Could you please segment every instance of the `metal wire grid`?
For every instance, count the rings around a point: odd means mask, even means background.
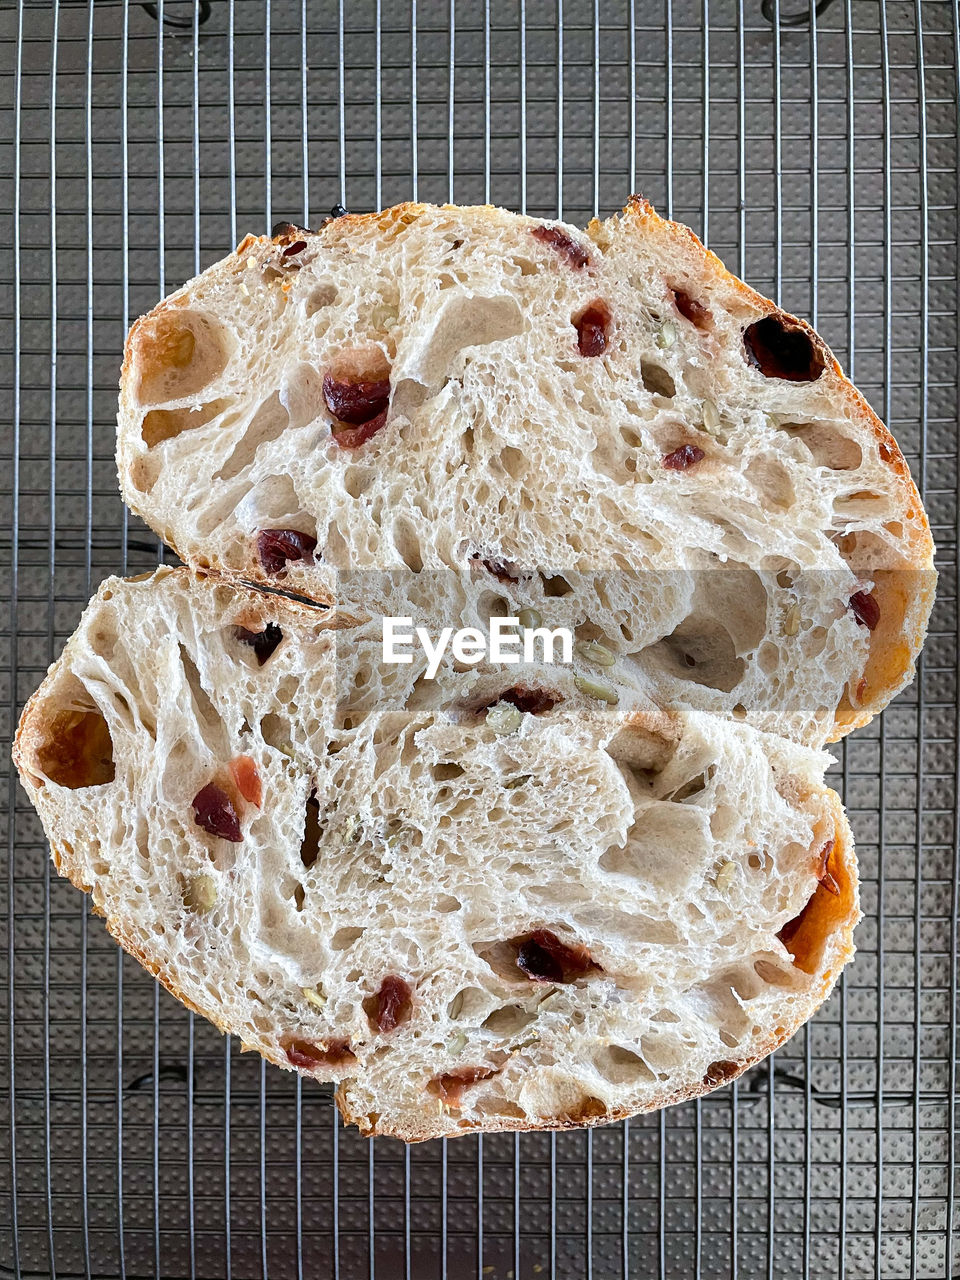
[[[3,735],[103,576],[156,563],[157,541],[122,510],[115,484],[112,423],[119,350],[130,319],[236,242],[282,217],[313,223],[336,201],[361,210],[412,198],[497,203],[577,221],[612,210],[635,188],[698,230],[735,270],[817,324],[900,439],[922,488],[939,548],[941,592],[917,682],[879,721],[844,744],[834,780],[847,801],[861,857],[865,917],[856,962],[817,1019],[771,1062],[703,1101],[591,1133],[472,1138],[409,1149],[342,1130],[327,1093],[245,1058],[122,957],[72,889],[52,875],[38,823],[10,774],[4,886],[6,1081],[0,1271],[18,1276],[387,1277],[948,1277],[960,1271],[955,1197],[957,1070],[957,114],[960,31],[955,0],[839,0],[792,28],[786,4],[728,0],[453,0],[361,1],[213,0],[213,4],[87,2],[21,3],[0,8],[3,172],[13,177],[0,275],[9,360],[2,381],[12,460],[2,479],[3,571],[11,580]]]

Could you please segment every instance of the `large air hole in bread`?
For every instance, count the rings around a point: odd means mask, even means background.
[[[221,375],[230,357],[230,342],[225,327],[211,315],[181,308],[172,307],[157,311],[139,321],[131,336],[131,351],[136,372],[137,397],[141,405],[159,404],[196,395]]]

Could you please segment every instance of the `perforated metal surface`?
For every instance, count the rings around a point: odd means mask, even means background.
[[[6,2],[0,9],[1,201],[2,414],[10,459],[0,476],[0,569],[10,589],[0,736],[10,738],[17,714],[103,576],[156,563],[157,542],[121,509],[113,462],[113,420],[120,349],[129,320],[237,241],[281,218],[315,223],[337,200],[358,211],[412,198],[496,203],[578,222],[618,207],[633,188],[696,229],[734,270],[817,325],[902,443],[924,494],[939,548],[940,594],[918,680],[881,719],[842,746],[834,780],[846,798],[862,864],[864,917],[856,962],[815,1021],[772,1061],[702,1101],[589,1134],[500,1136],[404,1148],[342,1130],[327,1093],[239,1054],[120,954],[74,889],[52,875],[38,822],[10,776],[2,907],[6,934],[0,1266],[6,1274],[110,1277],[598,1277],[948,1277],[960,1272],[956,1207],[957,863],[957,8],[953,0],[837,0],[799,27],[771,25],[753,0],[492,0],[482,3],[217,0],[157,5],[166,36],[143,4]]]

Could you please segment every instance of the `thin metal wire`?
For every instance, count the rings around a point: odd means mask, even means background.
[[[557,140],[556,173],[557,200],[556,213],[557,218],[563,218],[563,167],[564,111],[564,33],[563,0],[557,0],[556,47],[557,65],[556,72]]]
[[[773,28],[774,166],[774,226],[775,272],[774,300],[779,305],[782,300],[783,271],[782,266],[783,209],[782,188],[782,77],[780,0],[773,0],[774,23]],[[773,1280],[776,1257],[776,1071],[775,1054],[771,1054],[767,1061],[768,1096],[767,1155],[767,1228],[766,1251],[768,1280]]]
[[[447,127],[448,131],[447,150],[447,198],[449,203],[454,203],[454,178],[455,168],[454,159],[455,137],[455,82],[456,60],[456,7],[455,0],[450,0],[448,11],[448,76],[447,80],[448,106]],[[523,128],[520,135],[523,141]]]
[[[332,1155],[331,1204],[331,1222],[333,1253],[333,1280],[340,1280],[341,1268],[340,1227],[340,1130],[339,1110],[335,1106],[330,1108],[331,1120]]]
[[[526,215],[527,209],[528,172],[527,133],[527,51],[526,0],[519,0],[518,34],[519,38],[519,104],[520,122],[519,139],[520,161],[520,212]],[[453,57],[451,35],[451,78]],[[451,192],[452,190],[452,168],[451,170]],[[451,12],[453,7],[453,0],[451,0]]]
[[[18,0],[14,80],[12,252],[13,256],[12,383],[11,530],[9,625],[10,629],[10,723],[14,724],[17,713],[19,662],[19,601],[21,392],[21,158],[23,50],[23,0]],[[8,1122],[9,1146],[12,1262],[15,1277],[20,1275],[20,1222],[18,1194],[16,1036],[16,884],[14,871],[16,840],[15,810],[17,793],[16,774],[12,769],[8,774],[7,801],[8,808],[7,857],[7,1007],[9,1114]]]
[[[637,176],[636,172],[637,154],[637,75],[636,40],[636,7],[635,0],[629,0],[629,38],[628,42],[629,56],[629,83],[630,101],[629,124],[629,186],[630,194],[637,194]]]
[[[491,200],[491,46],[491,32],[489,0],[485,0],[483,24],[484,58],[483,65],[484,79],[483,84],[484,124],[484,203],[489,204]]]
[[[957,1173],[958,1022],[960,1018],[960,749],[960,698],[955,703],[953,724],[955,745],[953,777],[954,794],[949,949],[950,959],[949,1006],[948,1127],[947,1161],[945,1278],[953,1267],[955,1224],[954,1220]],[[953,94],[956,134],[956,172],[960,176],[960,6],[954,5],[952,9],[953,20],[952,47],[954,70]],[[960,602],[960,502],[958,502],[952,531],[955,539],[954,600]],[[953,634],[954,654],[960,652],[960,611],[958,611]],[[960,243],[960,199],[956,213],[955,242]],[[960,317],[960,271],[957,272],[955,297]],[[955,468],[956,489],[960,495],[960,457]],[[960,374],[960,360],[953,367]]]
[[[50,193],[49,198],[50,240],[50,313],[49,449],[48,532],[47,653],[51,663],[55,657],[54,604],[56,597],[57,445],[57,390],[59,342],[58,333],[58,269],[57,252],[58,236],[56,194],[57,178],[57,113],[60,12],[59,0],[54,0],[52,19],[50,78],[49,143]],[[51,1134],[51,1046],[50,1023],[51,975],[51,880],[50,859],[44,859],[43,1019],[43,1046],[44,1080],[43,1086],[44,1168],[49,1266],[52,1280],[56,1280],[55,1234],[54,1229]]]
[[[370,1280],[375,1280],[375,1235],[376,1231],[375,1216],[376,1203],[375,1198],[375,1140],[369,1140],[367,1149],[368,1157],[368,1218],[367,1229],[369,1256],[369,1274]]]
[[[153,991],[152,1098],[152,1180],[154,1272],[156,1280],[160,1280],[161,1273],[160,1200],[160,1120],[159,1110],[160,1056],[160,992],[158,984]],[[164,134],[164,0],[159,0],[156,39],[157,130],[158,242],[158,291],[161,298],[165,293],[165,167]],[[157,558],[162,564],[162,553],[158,542]]]
[[[673,0],[664,0],[665,82],[665,200],[667,217],[673,219],[674,181],[674,119],[673,115],[674,95],[673,6]]]
[[[264,186],[265,208],[265,231],[268,235],[273,225],[272,172],[272,153],[273,147],[271,74],[272,64],[272,23],[271,0],[264,0]]]
[[[520,1218],[521,1196],[521,1134],[517,1131],[513,1136],[513,1267],[514,1277],[520,1277],[521,1239],[521,1222]]]
[[[657,1231],[658,1235],[658,1273],[660,1280],[666,1280],[666,1164],[667,1160],[666,1139],[666,1117],[664,1112],[660,1111],[657,1117],[658,1125],[658,1165],[657,1169],[658,1213]]]
[[[122,345],[129,326],[130,307],[129,160],[129,3],[124,0],[121,31],[121,286],[122,305],[121,332],[117,335]],[[115,959],[116,1012],[115,1034],[116,1038],[115,1077],[117,1212],[117,1242],[120,1279],[126,1280],[126,1243],[124,1213],[124,1083],[123,1079],[124,1057],[124,1033],[123,1002],[124,996],[123,951],[118,947]],[[128,565],[129,537],[129,517],[125,504],[121,512],[120,547],[121,572],[125,573]]]
[[[404,1164],[404,1274],[405,1280],[412,1280],[411,1253],[411,1153],[409,1145],[405,1145],[403,1154]]]
[[[484,1141],[482,1133],[476,1136],[476,1183],[477,1187],[476,1204],[477,1244],[477,1261],[476,1276],[481,1280],[484,1272]]]
[[[374,98],[375,110],[376,152],[375,168],[376,206],[378,211],[383,207],[382,186],[382,153],[381,149],[382,129],[382,23],[381,0],[376,0],[375,12],[376,20],[375,43],[375,93]],[[345,184],[346,180],[345,157],[341,150],[341,204],[345,206],[346,194]],[[341,65],[343,52],[341,43],[340,51]]]
[[[418,114],[418,76],[417,53],[417,0],[410,0],[410,37],[411,71],[410,75],[411,93],[410,101],[411,165],[412,199],[416,202],[419,198],[419,163],[418,159],[419,143]]]
[[[237,245],[237,185],[235,59],[235,0],[229,0],[227,14],[227,107],[229,199],[229,233],[231,246]],[[223,1260],[226,1280],[232,1280],[232,1043],[229,1034],[224,1041],[224,1119],[223,1123],[224,1155],[224,1240]]]
[[[810,167],[811,173],[810,196],[810,229],[811,323],[815,329],[819,324],[819,134],[819,75],[816,0],[810,0],[809,43],[810,67]],[[803,1196],[803,1232],[802,1255],[804,1280],[809,1280],[811,1257],[811,1214],[813,1161],[812,1112],[813,1106],[812,1083],[813,1074],[812,1033],[809,1023],[803,1031],[804,1077],[803,1121],[804,1129]]]
[[[301,150],[302,214],[303,226],[310,227],[310,211],[309,176],[310,172],[309,153],[309,105],[308,82],[308,45],[307,41],[308,23],[308,9],[307,0],[301,0]],[[300,1246],[300,1238],[298,1234],[298,1255]],[[298,1086],[302,1078],[297,1075]]]
[[[876,1165],[874,1244],[874,1273],[876,1280],[882,1280],[883,1251],[882,1247],[883,1225],[884,1164],[885,980],[884,945],[885,931],[886,791],[881,787],[878,802],[877,938],[877,999],[875,1155]],[[890,424],[892,411],[892,296],[893,280],[891,203],[892,195],[890,65],[886,6],[882,3],[879,7],[881,55],[883,159],[882,163],[884,204],[883,217],[884,292],[883,297],[884,353],[883,362],[883,420]],[[881,713],[879,743],[879,775],[885,777],[886,755],[886,717]]]
[[[630,1270],[630,1185],[630,1118],[623,1121],[622,1148],[621,1193],[621,1266],[623,1280],[629,1280]]]
[[[91,593],[93,529],[93,402],[94,368],[93,312],[94,294],[93,234],[92,84],[94,19],[93,0],[88,0],[85,83],[84,88],[84,134],[86,169],[86,200],[85,215],[86,237],[86,439],[85,477],[87,493],[84,517],[86,541],[84,560],[84,581],[86,595]],[[91,1277],[88,1143],[88,1091],[87,1072],[84,1068],[81,1072],[81,1199],[84,1270],[87,1280]],[[87,1060],[88,973],[88,926],[89,902],[85,895],[79,904],[81,933],[80,1016],[80,1060],[84,1065]]]
[[[924,732],[926,720],[925,689],[925,659],[922,651],[917,658],[916,761],[916,800],[914,862],[914,962],[913,1123],[912,1127],[913,1151],[911,1226],[911,1280],[917,1279],[920,1220],[920,1106],[923,1054],[923,932],[922,928],[924,881],[923,846],[925,793],[925,755]],[[926,496],[929,347],[930,277],[926,65],[923,36],[923,18],[920,0],[915,0],[920,193],[921,312],[920,351],[919,466],[915,474],[921,500]]]
[[[854,66],[852,0],[846,0],[845,27],[847,138],[847,182],[846,187],[847,209],[847,363],[851,381],[855,379],[856,359],[856,178]],[[847,975],[845,971],[840,975],[839,990],[840,1030],[840,1175],[838,1217],[838,1249],[837,1266],[838,1280],[845,1280],[846,1264],[846,1233],[848,1178],[848,1129],[847,1096],[849,1065],[848,1006]],[[846,740],[843,744],[841,757],[844,803],[850,803],[850,754]]]
[[[337,45],[338,57],[337,75],[338,79],[338,136],[340,183],[340,206],[347,208],[346,172],[345,83],[344,15],[344,0],[339,0],[338,9]],[[378,151],[377,184],[378,206],[381,200],[380,192],[381,174],[379,159],[380,119],[381,102],[380,93],[380,52],[379,43],[380,21],[380,4],[378,0],[377,11],[377,30],[378,34],[377,57],[377,95],[376,99]]]
[[[266,1159],[267,1145],[266,1100],[267,1085],[266,1062],[262,1057],[259,1064],[259,1146],[258,1150],[259,1164],[259,1201],[260,1249],[260,1268],[261,1280],[268,1280],[267,1213],[267,1163]]]

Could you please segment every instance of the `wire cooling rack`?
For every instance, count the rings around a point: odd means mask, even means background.
[[[12,602],[4,637],[2,738],[103,576],[157,563],[157,541],[123,511],[116,488],[112,430],[120,347],[130,319],[238,241],[282,218],[313,225],[336,202],[361,211],[410,198],[486,202],[582,221],[640,190],[668,214],[688,222],[740,273],[792,310],[811,317],[900,439],[924,494],[939,549],[940,593],[918,679],[882,718],[840,747],[834,781],[845,797],[860,850],[865,914],[856,961],[818,1017],[775,1058],[704,1100],[590,1133],[476,1137],[409,1148],[342,1129],[327,1092],[248,1058],[177,1004],[114,946],[77,892],[52,875],[39,824],[9,775],[2,908],[6,934],[0,1272],[3,1276],[260,1278],[569,1278],[950,1277],[960,1272],[955,1198],[957,1073],[957,179],[958,13],[955,0],[740,0],[341,0],[250,0],[141,4],[4,0],[0,6],[1,198],[7,217],[0,240],[4,448],[0,564]]]

